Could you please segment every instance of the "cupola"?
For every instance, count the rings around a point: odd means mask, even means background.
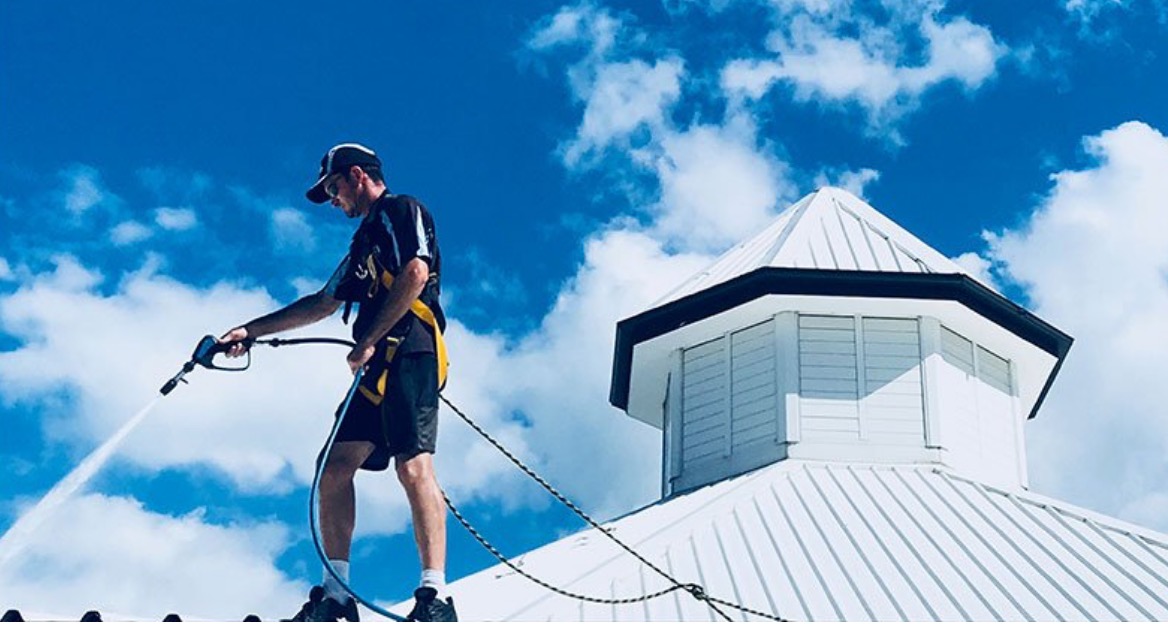
[[[854,195],[830,186],[816,191],[786,209],[757,236],[738,245],[644,311],[618,323],[610,401],[631,416],[663,430],[663,496],[670,497],[780,460],[941,464],[980,481],[1011,489],[1028,485],[1022,423],[1035,415],[1072,342],[1070,337],[999,294]]]

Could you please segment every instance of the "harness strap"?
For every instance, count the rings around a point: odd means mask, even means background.
[[[437,378],[439,392],[443,389],[446,383],[449,362],[445,341],[436,316],[429,306],[419,299],[415,299],[411,304],[410,311],[433,330],[435,338],[435,346],[437,361]],[[379,405],[384,398],[388,374],[388,370],[383,370],[375,383],[375,388],[369,388],[363,385],[359,389],[363,395],[375,405]],[[387,347],[385,359],[387,365],[394,357],[400,342],[395,340],[391,340]],[[381,283],[388,289],[394,281],[393,275],[388,271],[381,271]]]

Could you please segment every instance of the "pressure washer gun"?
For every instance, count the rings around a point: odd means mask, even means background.
[[[184,379],[185,375],[194,370],[195,366],[199,365],[212,370],[231,371],[239,371],[246,370],[250,365],[250,350],[248,354],[248,361],[245,365],[238,367],[225,367],[214,364],[215,355],[226,352],[234,343],[220,343],[212,334],[203,337],[197,345],[189,361],[184,364],[179,372],[161,387],[160,392],[163,396],[168,395],[180,382],[189,383]],[[249,344],[254,341],[246,340],[243,342]]]

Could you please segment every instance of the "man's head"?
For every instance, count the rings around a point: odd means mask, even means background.
[[[306,197],[315,204],[329,202],[343,210],[349,217],[364,215],[369,206],[385,190],[381,170],[381,161],[373,150],[356,143],[345,143],[334,146],[322,157],[318,180],[306,193]]]

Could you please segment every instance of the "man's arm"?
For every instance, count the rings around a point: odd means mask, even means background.
[[[263,336],[305,326],[316,322],[333,314],[342,303],[323,290],[303,297],[285,307],[250,321],[229,331],[219,338],[219,342],[234,343],[227,352],[228,357],[236,357],[246,352],[248,348],[241,342],[248,338],[254,339]]]
[[[385,336],[405,316],[413,302],[420,296],[429,278],[429,267],[422,258],[416,257],[408,262],[389,288],[385,301],[377,312],[373,322],[362,336],[358,337],[357,344],[351,352],[348,359],[351,367],[355,370],[363,366],[373,354],[376,343]]]

